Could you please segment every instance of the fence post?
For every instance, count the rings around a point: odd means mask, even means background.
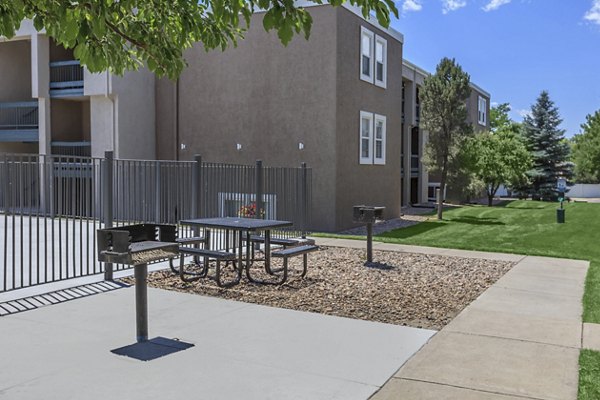
[[[155,204],[155,214],[154,218],[156,223],[161,223],[161,192],[162,189],[161,184],[161,171],[160,162],[158,161],[154,161],[155,167],[155,200],[154,198]]]
[[[266,212],[264,212],[263,195],[263,168],[261,160],[257,160],[256,163],[255,178],[256,176],[256,196],[255,200],[256,208],[255,218],[264,218]]]
[[[105,151],[104,176],[103,185],[102,189],[104,196],[103,202],[104,206],[104,229],[113,227],[113,163],[114,155],[113,151]],[[105,263],[104,279],[109,281],[113,280],[113,263]]]
[[[307,166],[306,162],[301,162],[301,203],[302,201],[301,210],[301,230],[302,238],[306,238],[307,222],[308,204],[308,187],[307,170]]]
[[[192,218],[200,218],[199,212],[200,208],[199,206],[201,198],[201,177],[202,159],[201,155],[197,154],[193,156],[195,162],[193,167],[192,178],[192,206],[191,208]]]

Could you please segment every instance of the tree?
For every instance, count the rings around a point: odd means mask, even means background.
[[[429,140],[426,147],[424,160],[430,170],[439,171],[441,175],[440,184],[440,192],[444,194],[449,174],[457,170],[455,162],[463,141],[472,134],[472,127],[467,122],[467,114],[466,101],[471,92],[470,85],[470,78],[453,59],[444,58],[439,63],[434,74],[426,78],[420,92],[421,110],[421,127],[429,132]],[[442,219],[443,208],[441,201],[437,211],[438,219]]]
[[[575,165],[575,178],[577,182],[586,183],[600,183],[600,109],[592,115],[587,115],[585,123],[581,125],[582,132],[574,136],[572,143],[572,160]]]
[[[504,184],[509,187],[520,186],[527,181],[527,172],[531,167],[531,157],[524,143],[506,127],[494,133],[484,132],[471,139],[468,146],[472,160],[472,167],[476,177],[484,183],[489,206],[493,206],[493,200],[500,185]]]
[[[536,102],[532,107],[531,114],[525,117],[523,123],[523,136],[528,150],[532,155],[532,168],[528,173],[533,185],[532,194],[534,198],[555,199],[558,193],[556,187],[558,178],[563,177],[569,179],[572,175],[572,165],[569,161],[569,146],[564,137],[565,131],[559,128],[562,121],[558,109],[550,98],[547,91],[542,91]]]
[[[502,130],[506,131],[508,130],[514,132],[515,134],[519,133],[520,129],[520,124],[516,122],[510,118],[509,113],[511,111],[511,107],[509,103],[502,103],[495,106],[492,106],[490,110],[490,129],[492,133]]]
[[[268,31],[275,29],[282,43],[287,44],[295,34],[303,33],[308,38],[313,20],[305,8],[296,6],[294,1],[285,0],[112,0],[63,1],[51,0],[0,0],[0,36],[12,37],[24,19],[32,19],[36,30],[45,29],[47,34],[65,48],[74,49],[74,56],[93,73],[108,70],[120,75],[126,70],[136,69],[143,64],[160,76],[178,77],[185,65],[182,52],[197,42],[201,42],[206,50],[218,48],[224,49],[242,39],[254,11],[267,10],[263,17],[263,26]],[[373,11],[379,23],[385,27],[389,26],[391,13],[398,18],[398,11],[393,0],[346,0],[351,4],[361,8],[363,16],[370,16]],[[339,7],[345,0],[311,0],[317,4],[329,3]]]

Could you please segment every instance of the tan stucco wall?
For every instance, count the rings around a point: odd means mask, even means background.
[[[51,99],[51,123],[52,141],[76,141],[89,140],[90,136],[90,105],[89,101],[81,101],[58,99]]]
[[[71,61],[75,59],[73,53],[73,49],[67,49],[62,46],[57,45],[54,40],[50,38],[49,52],[50,62],[63,61]]]
[[[18,40],[14,41],[0,42],[0,102],[28,101],[32,101],[31,80],[31,43],[27,40]]]
[[[402,131],[401,111],[402,93],[402,44],[393,39],[385,33],[367,24],[361,19],[343,9],[338,9],[337,97],[336,186],[337,195],[336,204],[336,230],[352,227],[352,206],[359,204],[386,206],[385,217],[391,218],[400,216],[401,172],[401,163],[400,159]],[[383,89],[360,79],[360,39],[361,25],[387,39],[387,88]],[[360,165],[359,160],[359,139],[360,111],[365,111],[386,116],[386,165]]]
[[[38,143],[14,143],[0,142],[0,154],[5,153],[21,153],[34,154],[38,154]]]
[[[282,45],[274,32],[266,33],[262,25],[263,14],[256,14],[244,41],[224,52],[218,50],[207,53],[198,45],[185,54],[189,65],[180,78],[180,141],[178,145],[180,160],[191,160],[196,153],[203,155],[203,160],[250,164],[261,158],[265,165],[282,166],[299,166],[304,161],[314,170],[313,203],[318,205],[313,212],[313,220],[319,229],[333,229],[335,225],[335,163],[336,63],[335,50],[336,46],[335,11],[329,7],[311,7],[309,11],[314,19],[310,42],[297,35],[286,48]],[[173,97],[167,87],[165,97],[160,100],[160,117],[164,108],[174,110],[166,97]],[[161,129],[168,131],[172,118]],[[299,142],[304,143],[305,149],[299,150]],[[237,143],[242,145],[241,152],[236,149]]]
[[[155,105],[156,109],[156,158],[162,160],[175,160],[177,157],[176,122],[176,83],[166,78],[156,79],[155,94],[156,101]]]

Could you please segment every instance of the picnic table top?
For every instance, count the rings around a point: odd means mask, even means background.
[[[217,218],[208,218],[190,219],[182,220],[180,224],[229,229],[244,230],[252,231],[291,226],[294,224],[290,221],[272,220],[237,217],[219,217]]]

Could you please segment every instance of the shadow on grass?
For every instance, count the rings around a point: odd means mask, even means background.
[[[468,216],[453,218],[449,221],[453,222],[474,225],[506,225],[505,223],[497,220],[497,218],[472,217]]]
[[[404,239],[419,235],[425,233],[434,229],[442,227],[446,225],[446,222],[435,222],[425,221],[418,224],[409,227],[396,229],[391,231],[382,233],[375,237],[381,238],[385,238]]]

